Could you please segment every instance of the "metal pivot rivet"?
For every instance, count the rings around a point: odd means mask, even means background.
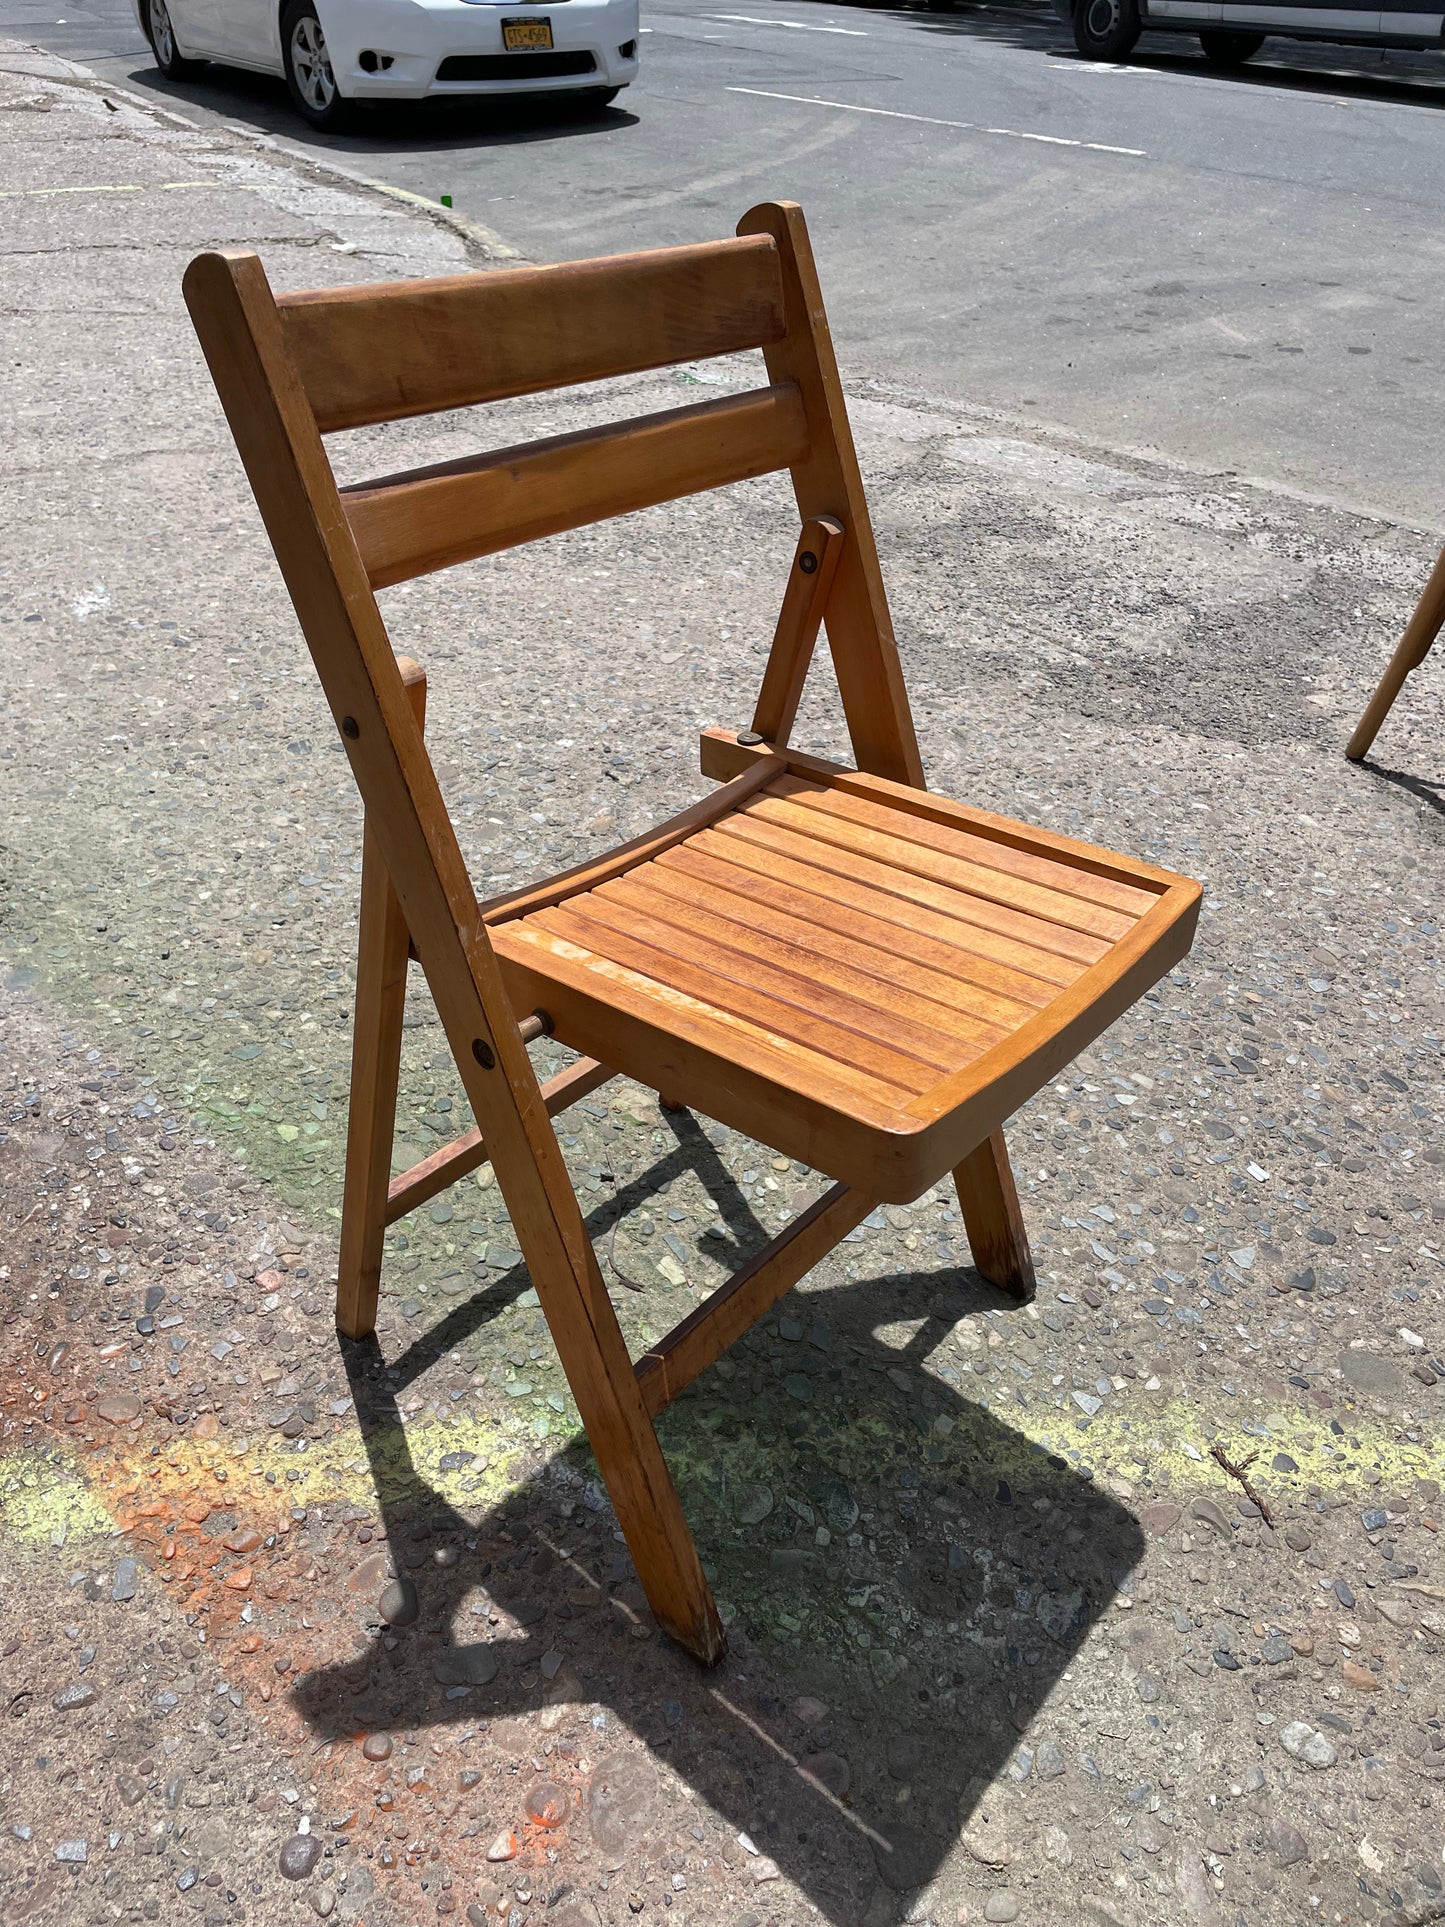
[[[740,746],[760,746],[765,740],[761,734],[751,729],[737,732],[736,741]]]
[[[495,1067],[495,1058],[492,1050],[485,1040],[479,1038],[473,1040],[472,1051],[475,1058],[482,1067],[489,1070]]]
[[[360,733],[359,726],[355,718],[348,715],[342,719],[341,727],[343,735],[350,740],[356,740]]]
[[[799,558],[799,568],[806,574],[814,574],[818,567],[818,557],[813,551],[804,551]]]

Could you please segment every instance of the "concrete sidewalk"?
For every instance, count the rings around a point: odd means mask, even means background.
[[[179,275],[199,248],[255,245],[280,287],[455,270],[484,258],[475,236],[236,134],[198,134],[25,49],[0,45],[7,446],[0,560],[0,971],[0,1304],[0,1646],[8,1744],[0,1764],[0,1920],[409,1921],[805,1923],[1430,1921],[1445,1905],[1442,1220],[1441,665],[1419,674],[1364,772],[1339,751],[1432,559],[1421,537],[1235,484],[1082,448],[846,375],[931,781],[939,790],[1203,875],[1209,901],[1196,954],[1016,1121],[1011,1135],[1043,1282],[1037,1307],[1011,1311],[977,1282],[947,1193],[881,1213],[667,1416],[663,1437],[732,1628],[732,1657],[705,1677],[656,1640],[488,1173],[395,1229],[378,1347],[338,1347],[329,1316],[345,1112],[360,813],[183,311]],[[394,635],[431,674],[430,742],[482,889],[565,866],[697,795],[695,729],[747,718],[793,537],[777,480],[642,515],[390,593]],[[563,1136],[594,1231],[646,1292],[617,1294],[639,1349],[818,1191],[822,1180],[703,1120],[667,1120],[637,1089],[608,1087]],[[348,475],[577,425],[752,379],[740,360],[388,431],[340,447]],[[407,1032],[400,1161],[424,1154],[470,1121],[421,987]],[[798,739],[845,754],[827,676],[817,677]],[[1217,1443],[1265,1498],[1267,1521],[1211,1453]]]

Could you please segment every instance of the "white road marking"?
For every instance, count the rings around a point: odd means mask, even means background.
[[[817,105],[847,111],[1031,142],[1139,158],[1146,158],[1146,150],[945,119],[809,96],[800,96],[731,85],[724,91],[796,103]]]
[[[772,27],[777,27],[855,37],[869,37],[865,31],[782,19],[772,19],[732,15],[713,15],[708,17],[725,22]]]

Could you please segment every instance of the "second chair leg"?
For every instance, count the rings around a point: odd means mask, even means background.
[[[987,1280],[1022,1304],[1034,1298],[1036,1287],[1034,1267],[1002,1129],[998,1129],[956,1168],[954,1177],[962,1214],[976,1268]]]
[[[1356,762],[1364,758],[1410,673],[1423,662],[1445,622],[1445,551],[1441,551],[1423,594],[1408,624],[1400,642],[1347,746],[1346,756]]]

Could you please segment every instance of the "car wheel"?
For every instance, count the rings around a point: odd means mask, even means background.
[[[294,106],[313,128],[331,133],[345,127],[352,118],[352,104],[341,96],[336,83],[323,29],[311,0],[292,0],[282,18],[282,41],[287,85]]]
[[[1137,0],[1077,0],[1073,17],[1073,28],[1076,47],[1085,58],[1112,61],[1124,60],[1135,46],[1141,31]]]
[[[620,87],[591,88],[578,91],[575,97],[579,104],[590,110],[605,108],[614,102],[624,89]]]
[[[1248,61],[1261,49],[1265,38],[1264,34],[1219,30],[1200,31],[1199,38],[1204,55],[1211,64],[1223,67],[1237,67]]]
[[[179,52],[174,31],[165,0],[146,0],[145,19],[147,37],[151,45],[157,67],[168,80],[180,80],[192,77],[199,72],[203,63],[184,58]]]

